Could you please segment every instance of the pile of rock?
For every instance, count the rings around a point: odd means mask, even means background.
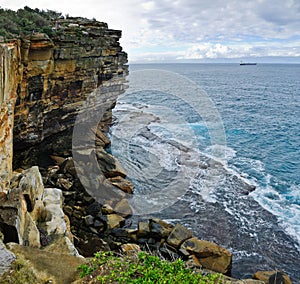
[[[31,259],[30,250],[26,250],[26,246],[37,249],[43,249],[34,251],[36,255],[46,253],[52,260],[57,253],[67,255],[63,257],[72,263],[72,269],[84,261],[68,258],[70,255],[79,256],[78,252],[85,256],[91,256],[99,250],[114,250],[123,252],[144,250],[154,252],[172,260],[179,258],[185,260],[187,265],[202,272],[206,269],[230,275],[232,253],[226,249],[214,243],[196,238],[191,231],[180,224],[173,225],[159,219],[154,218],[147,220],[139,221],[136,228],[130,228],[130,223],[128,217],[131,213],[129,203],[125,198],[120,201],[102,205],[87,193],[76,177],[72,158],[60,159],[60,165],[53,166],[43,171],[45,184],[52,184],[52,187],[44,187],[38,167],[34,167],[15,174],[11,182],[11,190],[6,194],[1,193],[0,214],[0,235],[3,242],[7,244],[10,251],[6,249],[0,240],[0,268],[4,271],[8,269],[11,262],[15,260],[15,253],[20,260],[30,263],[28,271],[44,271],[45,269],[39,263],[34,264],[35,257]],[[282,272],[274,271],[256,273],[253,280],[248,280],[242,283],[267,283],[275,277],[281,277],[285,283],[291,283],[287,275]],[[45,279],[54,279],[59,276],[52,275],[51,268],[46,274],[43,272]],[[71,270],[68,279],[76,277],[75,269]],[[240,283],[230,278],[223,278],[228,279],[229,283]],[[24,246],[11,245],[11,242],[20,244]],[[33,277],[42,277],[37,275]]]
[[[192,260],[194,264],[203,267],[225,274],[230,274],[232,255],[229,251],[213,243],[195,238],[190,230],[179,224],[172,225],[158,219],[151,219],[145,222],[143,221],[138,222],[138,227],[134,229],[130,228],[130,222],[126,218],[132,214],[131,208],[124,192],[132,192],[132,188],[128,189],[129,182],[124,179],[126,174],[114,157],[102,150],[97,150],[96,156],[102,172],[100,178],[102,181],[102,185],[95,189],[95,194],[97,197],[97,191],[103,190],[103,181],[113,187],[119,180],[123,181],[117,185],[119,190],[118,199],[111,198],[109,203],[102,204],[89,194],[86,189],[78,179],[76,175],[76,168],[71,157],[65,159],[57,156],[51,157],[56,161],[57,165],[50,167],[43,172],[45,184],[54,187],[61,188],[64,198],[64,204],[63,208],[71,223],[71,231],[74,236],[74,242],[80,253],[85,256],[91,256],[99,250],[110,250],[121,249],[122,244],[133,243],[140,245],[144,249],[158,252],[164,256],[172,259],[180,257],[186,260]],[[87,163],[86,167],[91,176],[93,172]],[[121,186],[125,183],[124,187]]]
[[[127,231],[127,237],[139,244],[144,249],[158,252],[166,258],[172,259],[181,258],[189,262],[190,265],[208,269],[225,274],[230,274],[232,258],[232,253],[216,244],[208,241],[197,239],[199,238],[194,237],[192,232],[180,224],[173,225],[159,219],[154,218],[144,222],[142,221],[138,223],[138,228],[135,230],[129,230],[127,229],[123,230],[123,237]],[[116,236],[121,234],[122,230],[116,230],[111,232],[112,234]]]
[[[70,250],[75,256],[79,254],[72,244],[73,238],[69,226],[69,221],[62,209],[63,200],[61,190],[54,188],[44,188],[43,181],[37,166],[35,166],[20,173],[15,173],[11,183],[11,189],[6,193],[2,193],[0,207],[0,231],[2,235],[2,242],[7,243],[12,242],[27,246],[39,248],[50,243],[51,239],[60,237],[65,238]]]
[[[98,149],[96,154],[101,171],[95,173],[94,165],[86,163],[84,168],[87,176],[86,183],[92,183],[94,195],[93,197],[86,191],[87,185],[83,186],[81,181],[77,178],[76,169],[72,157],[65,158],[57,156],[52,156],[52,159],[56,161],[56,165],[50,167],[42,172],[45,185],[61,189],[64,199],[63,209],[70,221],[71,227],[71,231],[74,236],[74,242],[81,255],[86,256],[93,256],[94,253],[100,250],[109,250],[110,246],[103,238],[109,235],[109,232],[113,229],[121,227],[126,224],[126,218],[132,214],[131,208],[126,198],[127,194],[133,192],[133,186],[129,181],[125,179],[126,174],[118,162],[114,157],[103,150]],[[100,198],[103,193],[112,194],[111,198],[107,199],[109,203],[101,202]],[[98,202],[96,199],[98,195]]]

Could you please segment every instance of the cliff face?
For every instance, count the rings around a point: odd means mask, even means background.
[[[18,60],[20,52],[18,44],[7,44],[5,45],[0,45],[0,191],[7,187],[8,181],[10,180],[12,171],[13,145],[13,128],[14,118],[13,120],[14,107],[16,99],[16,82],[20,82],[21,74],[21,67]]]
[[[12,43],[0,45],[0,70],[1,74],[0,87],[0,104],[1,108],[0,121],[0,155],[1,163],[0,167],[1,177],[0,181],[1,187],[5,188],[12,172],[12,146],[15,153],[20,152],[22,160],[26,160],[26,156],[33,156],[30,152],[25,155],[26,149],[43,141],[50,137],[54,137],[65,130],[71,129],[80,108],[88,96],[93,92],[100,96],[104,93],[107,101],[107,108],[102,121],[110,122],[111,116],[111,110],[118,95],[124,91],[124,83],[128,70],[126,65],[127,59],[127,54],[123,52],[119,42],[121,31],[108,29],[107,24],[100,22],[79,18],[62,19],[53,27],[55,34],[50,39],[46,34],[35,33]]]
[[[62,20],[55,25],[56,35],[50,39],[47,35],[34,33],[29,37],[21,41],[21,63],[23,67],[22,78],[18,85],[15,112],[14,143],[15,149],[21,149],[33,144],[39,143],[47,137],[60,132],[72,126],[79,109],[90,93],[105,85],[105,90],[109,95],[112,105],[118,95],[123,92],[127,66],[123,65],[127,62],[127,55],[122,50],[118,41],[122,32],[108,29],[105,23],[78,18]],[[104,85],[107,80],[111,80],[109,84]]]
[[[68,164],[75,171],[71,156],[72,129],[78,114],[91,94],[95,97],[100,97],[105,107],[95,133],[98,139],[94,141],[100,149],[98,155],[104,169],[100,177],[109,189],[118,186],[118,182],[109,178],[118,178],[119,183],[123,182],[125,174],[112,156],[105,152],[102,148],[110,143],[104,133],[111,120],[111,111],[118,97],[125,89],[125,78],[128,72],[127,55],[120,46],[121,31],[110,30],[105,23],[79,18],[62,19],[53,26],[54,34],[50,39],[46,34],[32,32],[30,36],[7,43],[0,44],[0,233],[0,275],[2,267],[6,268],[14,258],[11,254],[2,249],[2,243],[14,242],[32,247],[39,247],[48,245],[51,239],[61,238],[67,248],[67,253],[78,254],[72,243],[73,237],[71,231],[69,218],[63,213],[63,194],[61,188],[66,190],[65,196],[75,195],[77,189],[75,185],[71,192],[75,177],[56,174],[60,166],[56,165],[49,169],[55,176],[55,184],[51,180],[46,189],[42,184],[47,181],[47,177],[41,176],[38,167],[33,167],[18,173],[13,171],[13,161],[18,154],[27,167],[32,166],[26,159],[30,158],[41,159],[40,154],[47,152],[46,147],[57,153],[56,148],[60,140],[69,140],[64,150],[68,152],[57,160],[68,157],[63,165]],[[95,200],[90,196],[85,200],[89,204]],[[83,226],[81,217],[78,227]],[[81,206],[83,201],[78,196]],[[51,188],[49,184],[59,187]],[[70,203],[75,204],[73,197]],[[97,231],[94,235],[99,239]],[[96,109],[91,106],[90,111]],[[129,184],[125,184],[126,190]]]

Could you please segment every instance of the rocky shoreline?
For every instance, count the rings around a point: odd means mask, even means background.
[[[85,262],[84,257],[92,257],[97,251],[113,251],[126,253],[133,250],[138,251],[142,250],[155,252],[167,259],[173,260],[179,257],[186,261],[187,266],[200,272],[207,271],[219,272],[229,276],[232,260],[232,253],[217,244],[196,238],[191,231],[178,223],[174,225],[156,218],[139,221],[137,228],[131,228],[127,218],[131,215],[129,204],[124,201],[114,204],[101,204],[88,194],[82,186],[78,186],[79,182],[74,171],[74,165],[71,158],[60,158],[55,155],[54,159],[60,163],[49,167],[41,176],[38,167],[34,166],[19,173],[15,172],[11,182],[11,188],[7,195],[2,194],[1,220],[7,220],[5,229],[2,222],[2,239],[7,248],[2,245],[1,259],[6,265],[2,271],[9,270],[3,275],[4,283],[11,283],[6,279],[14,278],[16,272],[7,265],[17,259],[24,259],[30,263],[26,270],[30,271],[36,281],[52,281],[51,283],[69,283],[76,280],[78,284],[76,269],[73,265],[72,281],[68,282],[61,282],[57,274],[50,275],[47,267],[38,266],[31,260],[28,249],[33,249],[32,253],[48,255],[50,261],[57,253],[67,258],[73,255],[72,261],[78,265]],[[254,279],[243,279],[241,283],[268,283],[270,276],[280,272],[272,271],[268,272],[259,272],[254,275]],[[226,283],[240,283],[237,279],[226,277]],[[291,283],[286,274],[284,283]],[[46,275],[42,274],[43,269],[47,271]],[[15,207],[14,214],[10,211]],[[23,221],[18,224],[17,219]],[[118,208],[122,207],[121,214]]]
[[[23,283],[79,283],[77,266],[86,261],[84,257],[90,257],[99,250],[107,251],[150,250],[172,260],[179,257],[185,260],[188,266],[202,271],[206,269],[222,273],[230,276],[232,253],[226,249],[214,243],[199,239],[189,230],[180,224],[170,224],[155,218],[139,221],[137,228],[132,228],[129,217],[132,213],[127,197],[134,193],[133,185],[126,179],[126,172],[115,158],[104,149],[111,143],[105,134],[111,122],[111,110],[114,106],[118,95],[125,91],[126,76],[128,73],[127,56],[118,43],[122,32],[108,29],[105,23],[79,18],[60,19],[59,32],[51,38],[44,34],[34,33],[28,37],[1,44],[0,52],[2,57],[0,68],[2,78],[0,86],[1,106],[1,133],[5,133],[0,137],[1,153],[0,224],[0,283],[18,283],[22,278]],[[79,168],[83,170],[87,180],[78,179],[78,167],[72,158],[72,129],[83,102],[88,99],[90,94],[104,98],[105,106],[102,119],[93,131],[93,137],[82,135],[77,153],[83,156],[82,161],[86,161]],[[239,281],[228,277],[225,283],[269,283],[275,275],[284,279],[284,283],[291,283],[287,275],[280,272],[273,271],[257,273],[251,279]],[[104,192],[109,192],[108,202],[100,202]],[[91,139],[95,142],[92,148],[87,148],[86,143]],[[101,172],[95,171],[95,163]],[[91,162],[92,153],[96,160]]]

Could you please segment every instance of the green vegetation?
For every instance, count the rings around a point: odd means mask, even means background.
[[[223,276],[220,273],[203,275],[185,267],[184,263],[180,258],[173,262],[162,260],[157,256],[151,255],[142,251],[138,255],[125,256],[119,257],[110,252],[98,252],[89,264],[84,264],[78,267],[82,278],[88,276],[87,278],[93,277],[100,281],[96,283],[135,283],[144,284],[148,283],[173,284],[177,283],[184,284],[209,284],[222,283]]]
[[[20,9],[16,12],[8,9],[4,9],[0,7],[0,36],[4,37],[5,40],[9,39],[13,39],[19,36],[27,35],[32,33],[33,31],[38,32],[42,32],[51,35],[54,33],[53,28],[55,25],[55,23],[58,19],[63,18],[62,14],[54,11],[48,10],[47,11],[36,9],[32,9],[26,6],[25,5],[24,9]]]

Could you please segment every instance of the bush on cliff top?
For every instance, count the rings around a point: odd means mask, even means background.
[[[13,39],[19,36],[27,35],[32,33],[33,31],[46,33],[50,36],[53,32],[52,28],[55,24],[55,21],[63,17],[62,14],[51,10],[46,11],[37,9],[32,9],[26,6],[25,5],[24,9],[20,9],[16,11],[0,8],[0,36],[4,37],[4,39]]]
[[[158,257],[141,252],[137,255],[125,256],[119,257],[110,252],[98,252],[90,263],[79,266],[81,277],[86,277],[86,282],[82,283],[138,283],[142,284],[153,283],[179,283],[177,284],[191,283],[210,284],[221,283],[222,279],[222,275],[217,273],[204,275],[195,272],[185,267],[184,263],[180,258],[173,262],[162,260]],[[90,282],[92,278],[98,282]]]

